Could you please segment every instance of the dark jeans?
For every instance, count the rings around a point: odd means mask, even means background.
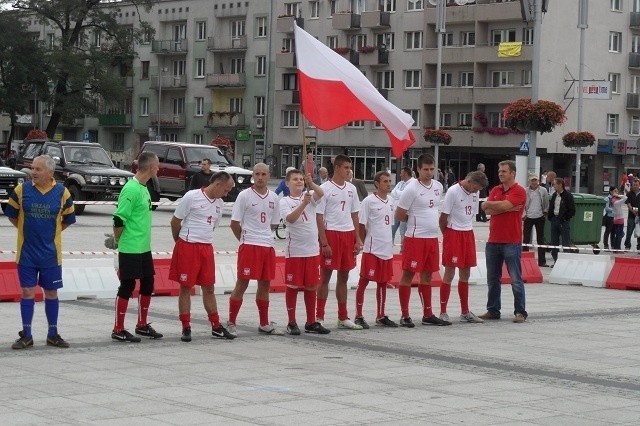
[[[628,216],[627,223],[627,228],[626,233],[625,244],[624,242],[625,249],[630,250],[632,247],[632,240],[634,232],[635,226],[635,215],[633,218],[629,217]],[[636,245],[636,249],[640,251],[640,238],[637,238]]]
[[[482,207],[483,201],[479,201],[479,208],[478,212],[476,216],[476,221],[481,222],[486,222],[487,220],[487,216],[485,211],[483,211],[481,207]]]
[[[486,243],[486,257],[488,292],[487,311],[495,316],[500,317],[501,303],[501,289],[502,267],[504,263],[511,279],[511,285],[514,298],[514,315],[520,313],[526,318],[528,315],[525,308],[525,289],[521,274],[521,252],[522,248],[520,244],[512,244]]]
[[[564,220],[556,216],[551,219],[551,244],[555,246],[560,245],[564,247],[562,252],[568,252],[571,250],[569,248],[571,244],[570,237],[570,221]],[[559,250],[555,248],[551,250],[551,254],[554,261],[554,263],[557,259]],[[562,240],[562,244],[560,244],[560,240]]]
[[[619,250],[621,249],[622,239],[624,235],[624,224],[614,224],[612,228],[612,239],[613,237],[612,249]]]
[[[536,237],[536,241],[538,245],[544,245],[544,228],[546,219],[543,215],[542,217],[533,219],[529,218],[525,218],[523,225],[523,244],[531,244],[531,237],[533,228],[535,227]],[[538,248],[538,265],[542,266],[546,264],[545,248]],[[529,247],[523,247],[523,251],[529,251]]]
[[[605,229],[603,239],[603,243],[605,248],[613,247],[615,240],[615,234],[611,231],[613,231],[613,216],[603,216],[603,225]]]

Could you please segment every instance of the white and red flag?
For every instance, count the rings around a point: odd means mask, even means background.
[[[415,137],[410,129],[414,122],[413,118],[385,99],[358,68],[296,25],[295,30],[296,62],[297,60],[301,109],[302,113],[313,125],[322,130],[332,130],[354,121],[364,120],[379,121],[385,129],[390,139],[393,155],[400,158],[404,151],[415,142]]]

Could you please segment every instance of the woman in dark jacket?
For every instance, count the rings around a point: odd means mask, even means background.
[[[549,203],[548,218],[551,223],[551,243],[554,247],[560,245],[560,239],[562,242],[563,252],[567,252],[571,244],[570,237],[570,220],[575,214],[575,205],[573,195],[565,189],[563,178],[556,178],[553,183],[555,191],[553,194]],[[554,262],[557,260],[559,249],[553,248],[551,252]]]

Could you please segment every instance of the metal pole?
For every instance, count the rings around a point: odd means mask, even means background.
[[[541,32],[542,4],[542,0],[535,0],[534,13],[534,30],[533,47],[532,70],[532,75],[531,98],[532,102],[537,102],[539,97],[540,62],[541,50]],[[530,174],[536,174],[537,138],[537,132],[534,131],[529,134],[529,152],[527,164],[528,172]]]
[[[446,5],[445,0],[438,0],[436,7],[436,13],[437,17],[436,22],[437,46],[436,95],[435,118],[435,128],[437,131],[440,127],[441,85],[442,56],[443,42],[443,35],[445,31],[445,19]],[[436,181],[438,177],[437,173],[439,165],[439,143],[434,143],[434,155],[436,171]]]
[[[159,90],[158,99],[158,106],[157,111],[158,109],[157,126],[157,131],[156,140],[162,140],[161,135],[161,107],[162,85],[162,68],[159,67],[158,72],[158,86]]]
[[[584,76],[585,31],[588,26],[588,0],[579,0],[579,18],[578,27],[580,30],[579,65],[579,80],[578,103],[577,132],[582,132],[583,104],[583,91],[582,91]],[[581,147],[577,147],[576,152],[576,164],[575,193],[579,193],[580,191],[581,156]]]

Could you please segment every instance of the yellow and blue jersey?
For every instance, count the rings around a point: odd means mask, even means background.
[[[61,234],[63,224],[70,225],[76,222],[72,197],[68,190],[62,184],[52,182],[51,186],[43,192],[30,181],[17,186],[9,199],[5,214],[10,218],[17,219],[17,227],[18,231],[16,263],[25,266],[43,268],[58,266],[62,265]]]

